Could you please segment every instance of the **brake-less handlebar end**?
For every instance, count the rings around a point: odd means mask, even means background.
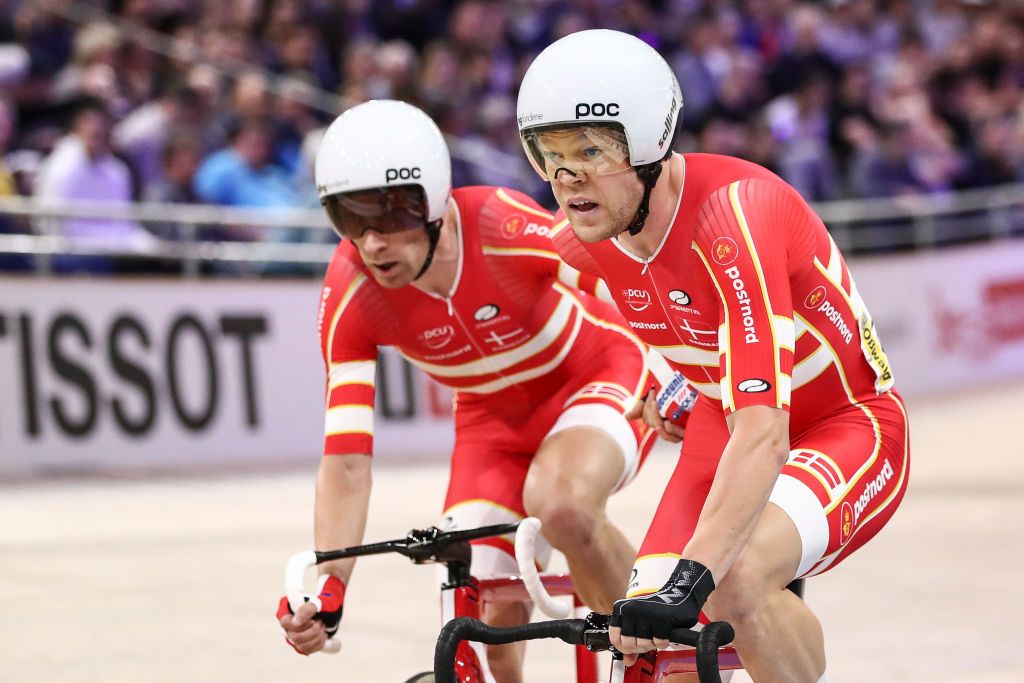
[[[570,616],[572,610],[571,606],[553,599],[544,587],[536,567],[535,558],[535,550],[536,540],[541,528],[541,521],[534,517],[527,517],[520,522],[515,537],[515,554],[523,584],[531,598],[545,615],[557,619],[563,619]]]
[[[317,561],[316,552],[309,550],[297,553],[291,556],[286,564],[284,586],[286,595],[292,612],[296,612],[305,601],[304,580],[306,570],[316,565]]]

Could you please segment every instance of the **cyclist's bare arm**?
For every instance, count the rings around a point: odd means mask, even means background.
[[[789,414],[784,410],[762,406],[748,406],[726,417],[731,436],[724,450],[716,475],[693,536],[683,551],[683,557],[699,562],[708,568],[716,581],[722,580],[754,532],[781,469],[789,455]]]
[[[350,454],[338,456],[329,455],[322,457],[317,477],[315,511],[315,544],[317,549],[333,549],[358,545],[364,537],[371,483],[371,457],[366,454]],[[308,602],[299,608],[295,614],[282,616],[280,622],[288,639],[298,651],[309,654],[322,649],[328,637],[323,623],[314,619],[316,608]],[[355,560],[351,558],[320,564],[319,573],[333,575],[348,585]]]
[[[371,457],[366,454],[328,455],[322,458],[317,477],[316,490],[314,535],[316,548],[322,550],[350,547],[361,543],[364,536],[372,481],[371,472]],[[318,568],[320,573],[330,573],[348,584],[355,560],[351,558],[322,564]]]

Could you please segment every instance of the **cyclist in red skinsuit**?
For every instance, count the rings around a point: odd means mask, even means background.
[[[447,528],[462,528],[515,521],[529,514],[542,518],[546,539],[565,553],[578,589],[587,602],[607,610],[623,594],[634,550],[604,514],[606,497],[632,477],[653,440],[653,431],[623,416],[638,400],[648,379],[644,347],[611,304],[594,298],[602,284],[564,264],[550,244],[551,215],[522,193],[490,186],[451,190],[448,153],[438,129],[422,111],[401,102],[375,101],[348,110],[327,131],[317,161],[317,182],[332,222],[344,237],[328,269],[319,306],[319,338],[328,373],[324,457],[318,479],[316,536],[317,548],[345,547],[361,541],[369,497],[369,462],[372,451],[375,365],[378,346],[390,345],[435,380],[455,390],[455,445],[444,512]],[[510,540],[500,537],[475,544],[471,571],[477,576],[518,573]],[[319,650],[327,635],[308,613],[279,615],[289,640],[303,653]],[[499,681],[519,680],[521,648],[488,649],[491,671]],[[483,615],[491,623],[518,623],[529,617],[524,605],[511,605]],[[335,580],[331,594],[343,593],[353,565],[345,561],[321,566]],[[403,130],[402,144],[388,145],[388,131]]]
[[[669,146],[682,98],[670,69],[653,49],[633,37],[609,31],[587,31],[559,40],[538,57],[524,79],[519,102],[520,126],[526,151],[562,206],[553,240],[563,258],[581,272],[603,279],[630,326],[701,393],[688,420],[680,459],[638,556],[628,598],[615,604],[613,642],[627,653],[665,646],[670,628],[693,626],[703,605],[711,618],[729,620],[737,630],[736,648],[755,681],[824,681],[825,663],[821,627],[807,606],[784,588],[792,579],[827,571],[875,535],[894,513],[906,490],[909,456],[907,417],[872,320],[841,254],[821,221],[791,187],[767,170],[740,159],[706,154],[672,154]],[[648,400],[642,411],[650,424],[674,434]]]

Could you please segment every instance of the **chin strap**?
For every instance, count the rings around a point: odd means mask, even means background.
[[[649,205],[650,195],[660,176],[664,160],[635,167],[635,171],[644,186],[644,193],[633,220],[627,228],[630,235],[637,235],[643,228],[650,210]]]
[[[429,268],[432,262],[442,229],[443,219],[438,220],[426,223],[425,228],[429,239],[428,253],[422,267],[412,280],[416,280],[423,276]]]

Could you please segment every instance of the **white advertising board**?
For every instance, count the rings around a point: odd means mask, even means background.
[[[882,342],[893,367],[896,389],[906,395],[940,392],[960,388],[972,388],[1017,378],[1024,380],[1024,241],[1018,240],[865,259],[851,259],[849,265],[858,287],[875,321]]]
[[[56,279],[0,277],[0,475],[99,468],[160,469],[290,461],[317,462],[322,445],[324,372],[315,337],[319,282]],[[1024,376],[1024,240],[850,261],[855,280],[872,313],[895,374],[897,390],[910,395],[981,386]],[[451,447],[450,392],[431,382],[390,349],[383,352],[379,363],[374,457],[388,459],[445,456]]]
[[[316,462],[322,447],[324,372],[315,335],[319,283],[263,282],[1,278],[0,283],[0,474],[112,467],[171,469],[183,466],[240,464],[292,460]],[[376,454],[380,457],[444,454],[451,447],[450,396],[413,370],[396,353],[383,356],[378,396]],[[416,453],[410,452],[407,443],[416,443]]]

